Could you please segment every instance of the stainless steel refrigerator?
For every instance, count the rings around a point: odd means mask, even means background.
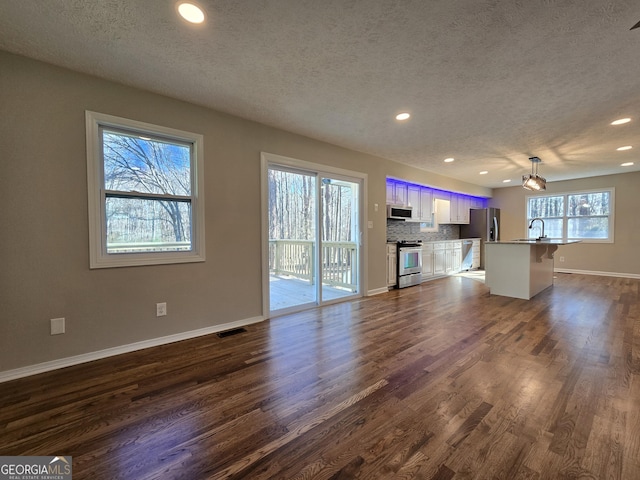
[[[480,261],[480,268],[484,269],[484,242],[500,241],[500,209],[496,208],[486,208],[484,209],[470,209],[470,223],[467,225],[461,225],[460,233],[462,238],[481,238]]]

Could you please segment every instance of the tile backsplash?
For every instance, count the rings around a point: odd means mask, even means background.
[[[442,240],[454,240],[460,238],[460,226],[451,224],[441,225],[438,226],[438,232],[420,232],[420,223],[397,220],[391,220],[387,219],[387,240],[393,242],[404,240],[421,240],[424,242]]]

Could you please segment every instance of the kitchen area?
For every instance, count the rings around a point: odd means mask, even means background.
[[[392,288],[406,288],[422,282],[465,271],[482,269],[482,241],[495,234],[493,224],[483,233],[469,230],[472,212],[484,212],[486,217],[487,199],[418,185],[399,179],[388,178],[386,186],[387,220],[387,287]]]
[[[466,271],[481,270],[484,275],[484,281],[492,295],[498,295],[528,300],[553,285],[554,273],[554,255],[559,246],[579,243],[579,240],[564,240],[546,237],[544,219],[533,218],[529,225],[530,237],[506,240],[500,238],[500,209],[487,207],[487,199],[413,184],[402,180],[387,178],[387,288],[404,288],[417,285],[423,282]]]

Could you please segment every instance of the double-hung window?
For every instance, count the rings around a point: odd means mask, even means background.
[[[601,242],[613,242],[614,236],[614,188],[594,191],[586,191],[527,197],[527,226],[531,225],[531,221],[536,218],[540,218],[544,221],[545,235],[550,238],[566,240],[579,240],[592,243]],[[528,229],[528,238],[538,238],[541,234],[542,222],[534,222],[531,229]]]
[[[191,133],[93,112],[86,112],[90,243],[90,268],[96,268],[204,261],[204,205],[202,136]]]

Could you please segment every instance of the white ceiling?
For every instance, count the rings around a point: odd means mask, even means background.
[[[550,181],[640,170],[640,29],[629,30],[640,20],[640,1],[628,0],[198,0],[208,16],[204,26],[194,27],[177,17],[175,0],[3,0],[0,4],[0,48],[12,52],[199,104],[238,116],[487,187],[516,186],[531,167],[529,156],[541,157],[540,174]],[[413,117],[402,124],[394,119],[396,112],[409,111]],[[632,123],[615,127],[608,124],[619,117],[632,117]],[[634,149],[621,153],[615,148],[631,144]],[[621,162],[635,161],[634,167],[622,168]],[[445,157],[455,157],[454,163],[442,163]]]

